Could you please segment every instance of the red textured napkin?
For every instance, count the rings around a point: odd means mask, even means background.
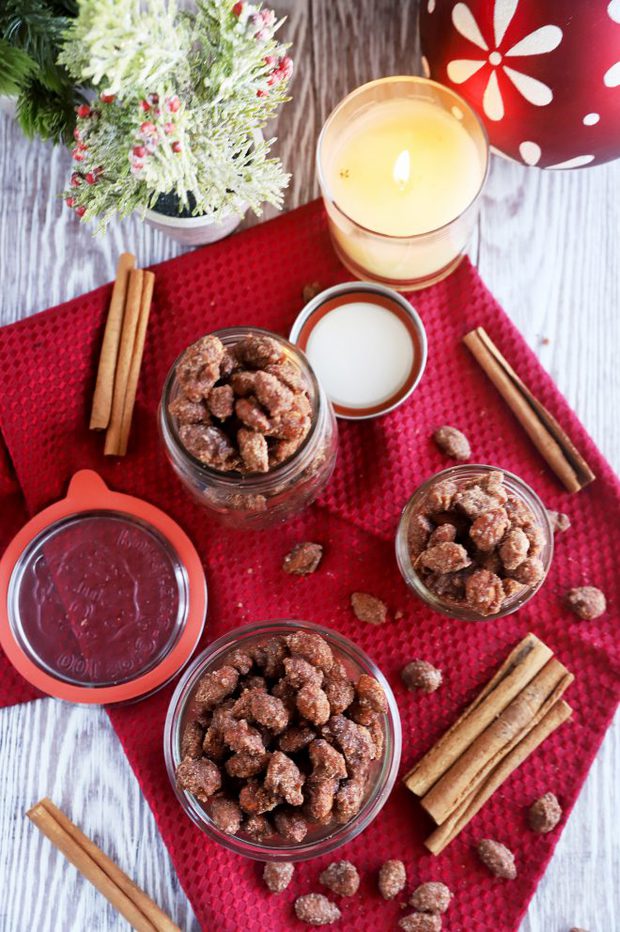
[[[575,715],[520,767],[444,853],[435,859],[421,845],[430,827],[413,796],[399,784],[382,812],[365,833],[337,853],[356,862],[363,878],[359,895],[342,903],[341,929],[362,930],[396,927],[400,904],[383,902],[376,890],[376,871],[386,858],[403,858],[411,885],[431,879],[444,880],[456,893],[443,927],[447,930],[515,930],[556,843],[559,830],[538,838],[526,828],[525,807],[545,791],[554,791],[568,814],[610,721],[619,696],[618,604],[620,583],[615,564],[620,547],[620,492],[618,481],[552,383],[467,261],[446,281],[412,297],[429,334],[429,363],[420,387],[400,409],[380,420],[340,424],[340,454],[335,476],[321,502],[281,530],[247,533],[222,530],[185,493],[164,459],[156,428],[156,410],[167,367],[187,344],[213,328],[252,323],[286,334],[301,306],[303,285],[316,280],[326,287],[349,277],[332,253],[321,206],[316,202],[274,221],[159,267],[129,454],[124,460],[104,460],[102,437],[87,430],[97,359],[111,288],[107,286],[0,331],[0,426],[6,448],[0,450],[0,534],[7,539],[27,517],[63,495],[72,474],[81,467],[96,468],[111,487],[151,500],[178,521],[195,541],[206,567],[210,598],[208,622],[203,644],[236,625],[267,618],[293,617],[330,625],[357,641],[378,663],[394,687],[404,726],[403,773],[426,751],[529,629],[546,641],[577,678],[567,694]],[[520,612],[498,622],[465,624],[432,612],[408,592],[396,568],[393,540],[400,510],[418,483],[448,464],[429,439],[433,428],[447,421],[468,433],[476,460],[511,469],[533,486],[549,507],[568,512],[574,527],[558,539],[554,562],[543,590]],[[287,892],[270,896],[260,881],[260,865],[227,853],[205,838],[182,813],[169,787],[162,754],[162,726],[172,687],[141,703],[108,712],[151,806],[182,883],[205,930],[300,929],[292,909],[293,897],[316,889],[325,858],[299,865]],[[460,341],[465,331],[480,324],[586,454],[599,478],[578,496],[565,494]],[[505,841],[516,854],[519,874],[512,883],[494,879],[479,865],[471,845],[485,835]],[[566,589],[585,583],[600,585],[608,597],[608,613],[592,623],[578,622],[561,604]],[[288,577],[279,569],[284,553],[301,538],[324,542],[327,552],[318,574],[305,579]],[[416,656],[443,669],[444,685],[432,696],[410,694],[399,684],[399,668]],[[349,607],[349,593],[360,588],[382,597],[391,608],[391,619],[380,629],[355,621]],[[0,704],[24,701],[36,694],[0,659]]]

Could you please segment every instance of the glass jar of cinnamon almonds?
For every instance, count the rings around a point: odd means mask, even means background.
[[[174,470],[193,496],[227,525],[242,528],[261,528],[285,521],[311,503],[324,488],[333,471],[337,453],[337,429],[333,409],[304,354],[281,336],[258,328],[238,327],[212,332],[187,348],[173,364],[164,386],[159,419],[160,429],[166,451]]]
[[[273,620],[260,622],[230,631],[209,645],[184,672],[171,699],[164,730],[164,747],[167,771],[175,794],[185,812],[209,837],[234,853],[262,861],[300,861],[326,855],[352,840],[372,822],[386,802],[395,783],[401,756],[402,736],[398,708],[390,686],[377,666],[358,646],[335,630],[303,621]],[[233,678],[229,683],[232,698],[252,693],[251,685],[262,681],[262,697],[267,696],[273,712],[274,698],[286,682],[284,661],[289,657],[291,640],[320,643],[334,663],[324,682],[346,685],[329,691],[330,723],[350,736],[358,726],[348,719],[348,683],[375,681],[386,698],[383,711],[369,714],[348,769],[317,782],[305,781],[306,800],[321,784],[322,810],[303,799],[293,800],[291,804],[261,807],[252,803],[258,783],[251,775],[259,773],[261,788],[268,777],[260,763],[258,772],[251,764],[249,774],[234,773],[217,757],[223,784],[214,797],[205,796],[206,785],[189,787],[187,779],[179,779],[183,759],[189,757],[208,771],[209,743],[204,727],[204,685],[215,672],[224,668]],[[269,730],[270,720],[260,713],[262,740],[270,750],[264,758],[271,758],[283,745],[292,765],[308,769],[312,756],[320,767],[318,748],[329,749],[331,758],[340,745],[337,739],[313,741],[315,754],[309,751],[308,744],[330,725],[314,726],[304,717],[304,727],[296,727],[298,717],[293,700],[290,725],[275,738]],[[217,732],[218,710],[210,712],[212,739]],[[224,699],[219,708],[223,721],[230,703]],[[248,756],[256,761],[262,753],[255,748]],[[240,725],[249,729],[238,708]],[[230,748],[223,745],[224,756],[230,756]]]
[[[396,555],[400,571],[407,585],[432,608],[457,619],[475,621],[502,617],[519,609],[536,593],[545,580],[553,555],[553,533],[546,508],[533,490],[516,475],[489,465],[466,464],[449,468],[433,476],[416,490],[403,511],[396,537]]]

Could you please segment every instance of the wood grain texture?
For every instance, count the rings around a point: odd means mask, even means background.
[[[612,464],[620,466],[620,433],[617,428],[620,381],[617,355],[620,344],[620,198],[620,163],[576,172],[542,172],[497,159],[493,163],[479,225],[470,253],[487,283],[536,352]],[[140,789],[104,712],[43,700],[0,713],[0,932],[119,932],[128,926],[23,817],[27,807],[48,794],[188,932],[198,929]],[[178,255],[184,250],[135,218],[112,224],[105,238],[94,238],[57,199],[71,166],[67,153],[24,140],[12,120],[0,114],[0,323],[8,323],[112,280],[119,253],[133,250],[142,266]],[[296,68],[292,97],[274,127],[279,155],[294,176],[285,199],[289,209],[315,196],[314,150],[321,123],[340,98],[360,83],[382,75],[416,72],[419,57],[415,0],[286,0],[275,5],[289,16],[284,32],[294,45]],[[618,718],[604,743],[522,927],[522,932],[567,932],[574,924],[596,932],[620,929],[620,836],[620,797],[615,791],[620,770],[620,722]],[[245,226],[258,222],[248,215]]]

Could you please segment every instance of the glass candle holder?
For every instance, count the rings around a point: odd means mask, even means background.
[[[324,125],[317,144],[317,173],[335,249],[342,263],[358,278],[387,284],[404,291],[422,288],[441,280],[457,267],[463,256],[478,215],[480,197],[488,171],[489,149],[485,128],[471,107],[453,91],[431,80],[412,76],[395,76],[373,81],[355,90],[337,105]]]

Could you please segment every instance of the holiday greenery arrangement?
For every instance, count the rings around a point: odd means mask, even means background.
[[[243,213],[249,206],[258,214],[264,201],[279,206],[288,178],[277,158],[268,158],[272,140],[264,141],[259,132],[286,98],[293,64],[274,35],[281,24],[272,11],[253,3],[224,0],[197,0],[191,11],[179,10],[173,0],[79,0],[77,17],[69,27],[59,60],[77,85],[90,85],[96,93],[95,99],[78,107],[72,155],[76,163],[65,202],[85,219],[98,218],[103,228],[114,214],[124,216],[138,208],[157,208],[162,199],[173,200],[176,212],[186,216],[204,214],[216,221],[230,212]]]
[[[16,98],[16,116],[25,134],[30,137],[37,135],[48,141],[70,143],[76,120],[75,107],[85,100],[76,88],[65,67],[57,62],[64,32],[77,12],[77,4],[71,0],[0,0],[0,94]]]

